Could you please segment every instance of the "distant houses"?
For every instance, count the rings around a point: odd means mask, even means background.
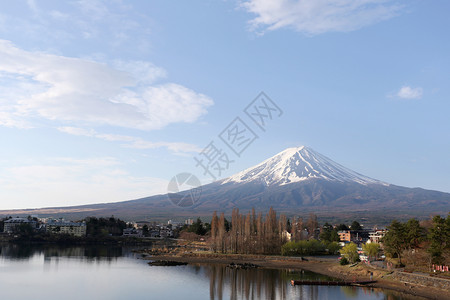
[[[369,243],[380,243],[380,240],[384,237],[387,232],[387,229],[381,229],[367,230],[361,229],[363,230],[344,230],[338,231],[339,239],[340,237],[340,242],[342,246],[347,243],[352,242],[358,245]]]
[[[123,236],[128,237],[139,237],[139,238],[144,236],[143,233],[142,229],[138,229],[133,227],[131,228],[125,228],[123,231]]]
[[[79,237],[83,237],[86,236],[86,231],[87,227],[85,222],[76,222],[66,221],[62,219],[58,219],[60,220],[52,220],[48,221],[45,225],[46,231],[53,234],[67,234]]]
[[[21,229],[25,227],[32,231],[47,232],[51,234],[67,234],[80,237],[86,236],[86,222],[76,222],[66,221],[62,219],[55,220],[39,219],[37,217],[33,218],[25,218],[17,217],[15,218],[11,218],[4,221],[4,225],[3,232],[9,234],[15,234],[20,233]]]
[[[388,231],[385,229],[377,229],[375,230],[370,232],[369,234],[369,238],[368,243],[381,243],[381,239],[385,236]]]
[[[106,228],[96,228],[103,226],[112,226],[109,224],[98,224],[102,222],[111,222],[111,218],[102,220],[102,218],[94,221],[89,218],[80,222],[68,221],[61,218],[57,219],[49,218],[38,218],[38,216],[31,216],[27,217],[19,217],[0,219],[1,223],[0,233],[8,235],[21,236],[27,236],[39,234],[62,235],[69,235],[77,237],[96,236],[98,230],[101,235],[132,237],[142,238],[146,237],[159,238],[172,238],[178,235],[179,231],[184,227],[186,223],[191,223],[191,219],[181,222],[175,222],[170,220],[166,223],[162,223],[146,221],[131,222],[120,224],[115,232],[105,233]]]
[[[134,237],[140,237],[163,238],[170,238],[174,237],[174,229],[180,229],[183,227],[183,223],[174,222],[170,219],[167,224],[162,224],[155,222],[143,221],[139,221],[135,223],[131,223],[128,225],[133,227],[124,229],[123,236]]]
[[[31,226],[32,229],[36,229],[37,223],[35,220],[26,218],[22,218],[16,217],[18,218],[12,218],[5,221],[4,222],[4,232],[10,234],[17,232],[18,232],[20,226],[25,224]]]

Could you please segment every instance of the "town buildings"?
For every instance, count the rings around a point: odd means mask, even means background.
[[[18,218],[12,218],[5,221],[4,222],[4,232],[10,234],[17,232],[19,229],[20,225],[26,224],[30,225],[32,229],[36,229],[37,223],[35,220],[26,218],[22,218],[16,217]]]
[[[48,221],[45,225],[46,231],[53,234],[67,234],[75,236],[82,237],[86,236],[86,223],[84,222],[76,222],[66,221],[62,219],[58,219],[60,220],[52,220]]]
[[[375,229],[375,230],[369,233],[369,241],[367,242],[374,243],[380,243],[382,238],[386,235],[387,231],[386,229]]]
[[[123,236],[130,237],[144,237],[142,229],[138,229],[133,227],[131,228],[125,228],[123,231]]]

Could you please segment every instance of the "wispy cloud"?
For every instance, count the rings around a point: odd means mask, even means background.
[[[155,83],[167,76],[165,71],[147,62],[115,62],[116,67],[84,59],[73,58],[37,52],[26,51],[18,48],[9,41],[0,40],[0,79],[3,96],[0,102],[0,111],[8,121],[1,124],[12,126],[32,126],[35,118],[43,118],[49,120],[76,123],[117,126],[145,130],[160,129],[172,123],[185,122],[193,122],[206,113],[207,107],[213,104],[212,98],[175,83]]]
[[[47,206],[58,206],[119,201],[138,198],[156,194],[166,193],[168,181],[158,178],[133,176],[123,169],[120,162],[116,158],[106,157],[99,157],[87,159],[63,158],[54,159],[9,167],[4,167],[0,173],[0,183],[3,197],[10,200],[8,205],[3,203],[2,209],[34,207],[42,207],[43,203]],[[30,199],[34,200],[36,204],[30,204]]]
[[[57,5],[46,3],[41,1],[27,0],[20,13],[0,14],[0,32],[9,33],[16,32],[27,37],[27,41],[33,41],[41,46],[46,45],[48,49],[53,49],[54,45],[58,45],[70,43],[78,43],[97,44],[99,39],[102,38],[102,43],[110,48],[120,48],[121,52],[128,51],[138,51],[143,53],[149,51],[151,28],[147,25],[152,22],[146,15],[135,9],[130,4],[119,1],[87,0],[66,1]],[[132,43],[133,47],[127,47]]]
[[[192,144],[179,142],[153,142],[145,140],[139,137],[129,136],[125,135],[109,134],[105,134],[99,133],[92,129],[87,129],[75,127],[69,127],[59,127],[58,129],[59,131],[73,135],[80,136],[93,137],[108,141],[115,142],[122,142],[122,146],[127,148],[142,149],[147,149],[166,148],[170,151],[177,153],[186,153],[199,152],[202,150],[197,146]]]
[[[257,16],[249,22],[251,30],[262,33],[283,28],[289,28],[307,35],[316,35],[328,32],[344,32],[351,31],[392,18],[400,13],[403,7],[395,2],[397,1],[385,0],[279,0],[275,1],[271,0],[250,0],[241,2],[241,6],[247,11]]]
[[[404,99],[421,99],[423,95],[423,89],[420,87],[412,88],[414,87],[408,86],[402,86],[398,92],[396,94],[397,97]]]

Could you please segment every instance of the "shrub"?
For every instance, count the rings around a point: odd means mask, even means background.
[[[357,245],[352,242],[343,247],[340,251],[340,252],[342,256],[347,258],[348,260],[349,261],[353,263],[359,261],[359,256],[357,250]]]
[[[342,257],[340,261],[340,265],[345,265],[349,264],[349,262],[347,258],[346,257]]]
[[[322,242],[312,239],[314,240],[304,240],[295,242],[293,241],[287,243],[283,245],[281,251],[282,255],[287,256],[295,256],[312,255],[325,254],[325,246]]]
[[[328,253],[334,255],[332,254],[337,254],[341,248],[338,242],[330,242],[332,243],[328,243],[327,247],[328,251]]]

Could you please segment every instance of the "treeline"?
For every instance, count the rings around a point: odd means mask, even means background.
[[[340,248],[339,243],[335,241],[331,242],[321,240],[321,241],[313,239],[309,240],[293,241],[288,242],[281,247],[281,254],[284,256],[300,256],[311,255],[332,254],[337,254]]]
[[[114,218],[113,216],[108,218],[103,218],[89,217],[85,219],[86,225],[86,232],[87,236],[97,237],[106,236],[120,236],[123,234],[123,230],[127,227],[127,223],[119,218]]]
[[[283,214],[278,217],[274,209],[270,208],[268,213],[264,216],[262,212],[256,213],[254,208],[246,214],[241,214],[237,208],[232,210],[231,223],[228,222],[222,212],[219,217],[215,211],[211,221],[210,244],[211,250],[215,252],[228,253],[251,254],[280,254],[282,245],[289,240],[296,241],[318,238],[320,232],[316,214],[311,214],[306,222],[299,218],[294,218],[292,222]]]
[[[288,225],[286,216],[282,215],[278,219],[275,212],[272,207],[263,219],[261,211],[257,216],[254,209],[245,215],[239,213],[239,209],[235,208],[232,212],[230,229],[226,232],[225,222],[225,218],[222,212],[219,218],[215,211],[211,221],[211,241],[210,243],[212,251],[225,253],[254,254],[279,254],[281,246],[287,239],[282,233],[286,230]]]
[[[429,220],[420,222],[415,219],[411,219],[404,223],[395,220],[387,227],[388,231],[386,235],[382,240],[383,247],[385,252],[392,257],[398,258],[400,265],[403,265],[403,259],[406,258],[409,264],[417,265],[421,263],[430,265],[433,264],[450,264],[450,213],[445,219],[440,216],[436,216]]]
[[[198,219],[189,226],[185,226],[187,227],[183,228],[186,232],[196,233],[195,234],[203,236],[210,232],[211,228],[211,227],[210,223],[203,223],[200,218],[196,218]],[[228,221],[225,222],[228,223]]]

